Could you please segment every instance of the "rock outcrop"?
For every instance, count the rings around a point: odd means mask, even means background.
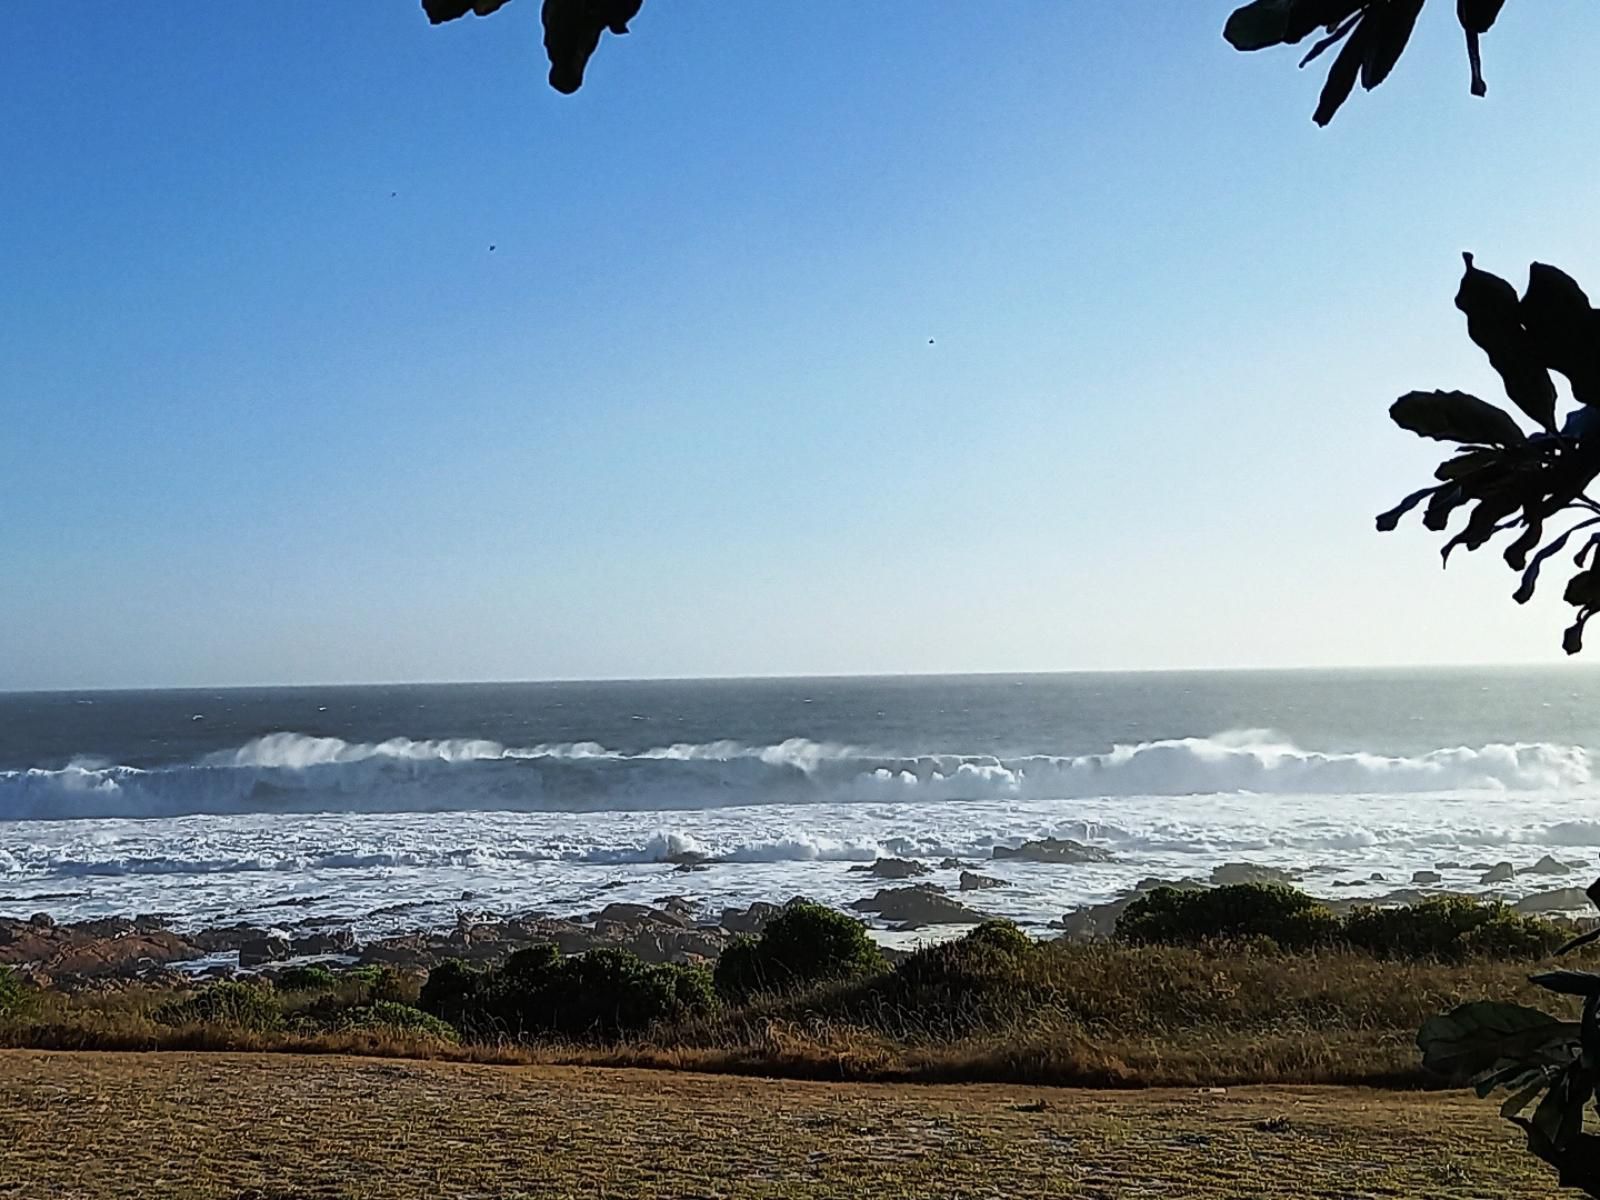
[[[885,920],[898,924],[902,929],[913,929],[930,925],[949,924],[976,924],[986,919],[985,915],[970,908],[949,896],[934,885],[917,884],[899,888],[880,889],[874,896],[853,903],[851,907],[858,911],[875,913]]]
[[[1046,838],[1026,841],[1016,848],[1000,845],[995,846],[992,853],[994,860],[1011,860],[1053,864],[1098,863],[1112,861],[1112,855],[1106,850],[1066,839]]]

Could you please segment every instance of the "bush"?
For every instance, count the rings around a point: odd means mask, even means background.
[[[1222,940],[1267,939],[1283,950],[1305,950],[1338,942],[1342,932],[1340,919],[1319,901],[1287,885],[1250,883],[1195,889],[1157,888],[1131,902],[1117,921],[1117,935],[1128,942],[1195,945]]]
[[[1475,955],[1506,959],[1537,959],[1549,955],[1567,938],[1567,933],[1555,923],[1523,915],[1501,902],[1485,903],[1465,896],[1444,896],[1427,899],[1412,906],[1385,908],[1367,906],[1355,908],[1344,921],[1345,935],[1352,946],[1382,958],[1435,959],[1454,963]]]
[[[513,953],[498,970],[479,971],[455,960],[432,970],[418,1000],[422,1008],[475,1040],[554,1035],[582,1039],[612,1040],[625,1035],[640,1033],[657,1023],[703,1014],[714,1005],[714,992],[709,974],[701,967],[647,964],[634,953],[605,947],[564,958],[554,946],[537,946]]]
[[[391,1003],[405,1005],[412,1005],[418,999],[418,988],[415,982],[392,966],[384,966],[368,976],[368,998],[371,1003]]]
[[[761,991],[785,992],[823,980],[858,976],[883,970],[884,960],[862,922],[842,912],[815,903],[803,902],[790,905],[766,924],[759,937],[737,939],[720,955],[715,972],[716,989],[729,998],[742,999]]]
[[[281,992],[305,992],[330,990],[337,986],[338,979],[327,966],[319,964],[290,966],[273,978],[274,987]]]
[[[456,1029],[434,1015],[411,1006],[385,1001],[379,1002],[349,1010],[344,1027],[350,1028],[412,1033],[452,1043],[460,1040]]]
[[[161,1005],[152,1015],[160,1023],[173,1026],[209,1024],[226,1025],[257,1032],[273,1031],[282,1025],[282,1014],[272,993],[264,988],[250,983],[224,981],[212,984],[189,998]]]
[[[0,1019],[22,1016],[31,1005],[34,998],[33,992],[11,968],[0,965]]]

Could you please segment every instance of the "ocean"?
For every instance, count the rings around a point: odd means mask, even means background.
[[[801,894],[842,906],[879,886],[852,868],[885,856],[962,860],[1015,886],[975,894],[973,904],[1041,931],[1073,906],[1106,900],[1142,878],[1203,876],[1221,862],[1255,862],[1301,871],[1312,893],[1375,896],[1444,861],[1444,886],[1476,890],[1480,862],[1529,864],[1547,853],[1572,865],[1570,876],[1526,876],[1499,889],[1514,894],[1588,882],[1596,873],[1600,823],[1592,786],[1600,737],[1600,673],[1583,668],[1098,674],[391,686],[0,694],[0,912],[71,919],[116,914],[169,913],[178,927],[338,917],[366,935],[454,922],[457,910],[575,914],[605,903],[684,895],[708,910]],[[1072,866],[991,861],[994,847],[1051,835],[1106,848],[1113,860]],[[703,854],[706,869],[680,873],[673,864]],[[954,887],[953,869],[932,878]]]

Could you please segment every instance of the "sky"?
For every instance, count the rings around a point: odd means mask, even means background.
[[[1437,0],[1392,80],[1318,131],[1309,120],[1322,72],[1295,70],[1295,51],[1239,56],[1219,39],[1228,0],[924,0],[920,3],[648,1],[628,37],[605,41],[576,97],[547,88],[534,0],[438,29],[395,0],[156,6],[64,1],[7,9],[0,56],[0,689],[442,680],[1556,661],[1567,611],[1555,594],[1518,609],[1512,574],[1489,552],[1439,568],[1438,539],[1414,525],[1380,538],[1371,517],[1426,481],[1441,449],[1393,429],[1386,406],[1413,387],[1499,391],[1451,303],[1465,250],[1520,284],[1530,260],[1556,262],[1600,292],[1597,7],[1582,0],[1510,5],[1485,44],[1490,97],[1473,100],[1454,7]]]

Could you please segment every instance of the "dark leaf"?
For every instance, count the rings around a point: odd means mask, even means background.
[[[1282,44],[1288,41],[1291,13],[1295,6],[1295,0],[1254,0],[1234,11],[1225,23],[1224,38],[1236,49],[1242,51],[1254,51]]]
[[[1600,607],[1600,566],[1576,574],[1570,578],[1563,595],[1566,603],[1583,608]]]
[[[1532,1123],[1535,1130],[1558,1152],[1567,1148],[1581,1131],[1583,1108],[1593,1091],[1592,1079],[1575,1063],[1557,1078],[1533,1114]]]
[[[1362,67],[1361,83],[1369,91],[1380,85],[1388,76],[1409,42],[1425,0],[1389,0],[1374,8],[1368,20],[1374,22],[1375,27],[1368,43]]]
[[[509,0],[422,0],[422,6],[431,23],[440,24],[461,18],[471,12],[479,16],[489,16],[503,6]]]
[[[1558,970],[1530,976],[1530,982],[1547,990],[1563,994],[1589,997],[1600,995],[1600,974],[1584,971]]]
[[[1526,1006],[1489,1001],[1466,1003],[1447,1014],[1432,1017],[1423,1023],[1417,1038],[1426,1070],[1454,1079],[1463,1080],[1515,1063],[1564,1065],[1576,1050],[1579,1026]]]
[[[1352,92],[1360,74],[1370,38],[1370,20],[1363,20],[1347,39],[1329,72],[1313,118],[1318,126],[1326,126],[1333,118]]]
[[[1574,938],[1565,943],[1554,952],[1558,956],[1564,955],[1600,939],[1600,926],[1597,927]]]
[[[1458,18],[1464,29],[1470,32],[1483,33],[1488,32],[1497,19],[1505,0],[1458,0]]]
[[[1531,343],[1541,362],[1566,376],[1572,384],[1574,397],[1584,404],[1600,404],[1600,320],[1583,289],[1566,273],[1548,264],[1534,263],[1530,269],[1528,286],[1520,304],[1520,319],[1528,332]]]
[[[1566,531],[1538,552],[1525,570],[1519,587],[1513,594],[1513,599],[1520,604],[1525,604],[1532,598],[1543,563],[1549,558],[1560,552],[1573,534],[1584,528],[1600,522],[1600,518],[1593,518],[1588,521],[1582,522]]]
[[[1512,402],[1545,430],[1555,430],[1556,387],[1536,350],[1532,337],[1522,325],[1521,303],[1512,285],[1502,278],[1475,267],[1472,254],[1463,254],[1466,266],[1456,297],[1456,306],[1467,316],[1469,336],[1486,354],[1501,377]]]
[[[1500,1115],[1508,1119],[1523,1111],[1549,1084],[1549,1077],[1540,1072],[1533,1082],[1520,1090],[1513,1092],[1501,1106]]]
[[[1543,534],[1543,523],[1537,518],[1529,518],[1526,529],[1504,551],[1504,559],[1508,566],[1515,570],[1523,570],[1527,563],[1527,556],[1538,546]]]
[[[1522,430],[1504,410],[1467,393],[1456,391],[1417,392],[1404,395],[1391,406],[1390,417],[1402,428],[1425,437],[1468,444],[1513,445],[1526,441]]]
[[[642,7],[643,0],[544,0],[542,11],[544,43],[551,65],[549,80],[552,87],[565,94],[574,93],[581,87],[587,63],[597,48],[602,33],[608,30],[614,34],[626,34],[628,24]]]
[[[1299,62],[1299,66],[1303,69],[1320,57],[1329,49],[1344,40],[1360,20],[1362,14],[1358,13],[1341,23],[1333,27],[1327,35],[1315,43]]]
[[[1591,614],[1586,612],[1580,614],[1577,620],[1564,631],[1562,644],[1564,652],[1569,655],[1574,655],[1581,652],[1583,645],[1582,641],[1585,628]]]
[[[1403,516],[1414,508],[1425,498],[1441,489],[1434,487],[1421,489],[1409,495],[1393,508],[1379,515],[1376,520],[1377,528],[1380,532],[1389,532],[1394,530]]]
[[[1439,488],[1425,510],[1423,521],[1424,527],[1435,532],[1443,531],[1448,525],[1453,510],[1472,499],[1459,484]]]
[[[1435,478],[1441,480],[1458,480],[1489,468],[1504,465],[1505,455],[1500,449],[1485,449],[1467,450],[1441,463],[1435,471]]]

